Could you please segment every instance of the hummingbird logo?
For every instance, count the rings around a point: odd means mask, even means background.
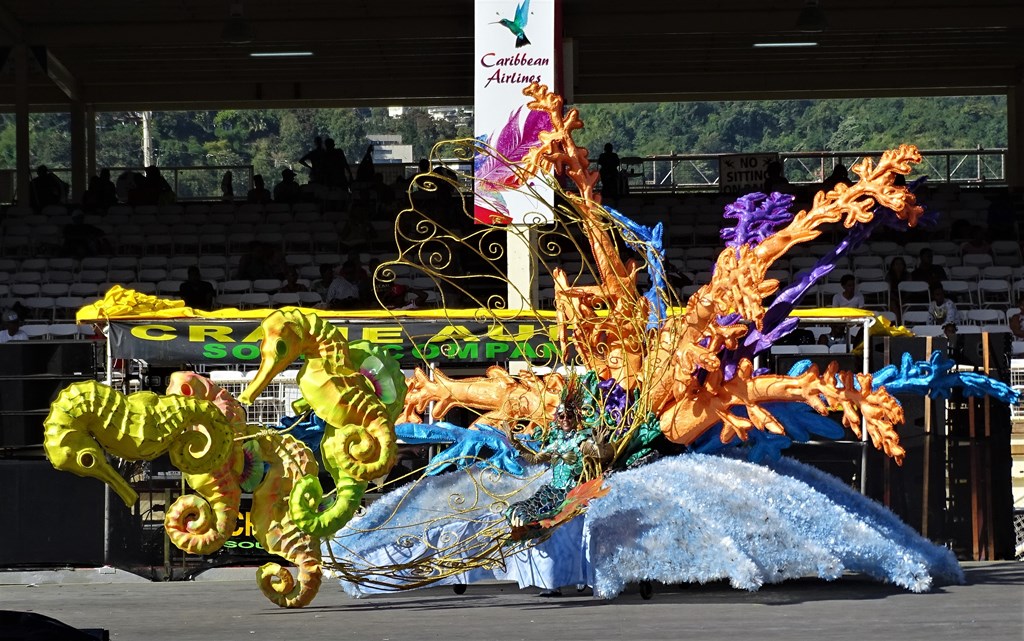
[[[529,15],[529,8],[530,0],[523,0],[517,7],[514,20],[504,18],[492,24],[500,24],[505,27],[516,36],[515,48],[519,48],[525,45],[531,44],[525,33],[525,29]]]

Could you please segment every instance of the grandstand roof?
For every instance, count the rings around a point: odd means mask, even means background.
[[[127,3],[121,0],[6,0],[0,6],[0,61],[11,43],[26,42],[40,62],[31,75],[30,99],[34,110],[62,107],[73,93],[98,109],[427,104],[468,104],[472,103],[473,3],[468,0],[391,1],[347,0],[186,0]],[[1018,0],[861,0],[857,2],[821,1],[828,26],[818,33],[800,32],[796,23],[806,0],[645,0],[631,3],[618,0],[564,0],[562,25],[575,61],[575,102],[931,94],[1003,93],[1008,85],[1021,84],[1024,66],[1024,5]],[[242,4],[253,42],[242,45],[225,43],[222,31],[231,6]],[[14,75],[9,66],[0,73],[0,110],[12,111]],[[312,58],[253,59],[250,51],[310,49]],[[817,48],[755,49],[754,43],[795,39],[818,41]]]

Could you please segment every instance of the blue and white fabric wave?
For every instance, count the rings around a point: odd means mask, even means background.
[[[963,575],[953,553],[921,537],[885,508],[816,469],[785,458],[767,467],[721,456],[685,454],[608,476],[609,494],[593,502],[587,514],[557,529],[551,538],[535,549],[506,558],[504,566],[495,570],[475,570],[440,583],[470,583],[487,579],[514,580],[521,586],[554,587],[577,584],[590,584],[598,598],[614,598],[629,583],[646,580],[666,583],[703,582],[726,579],[736,588],[754,590],[764,584],[813,575],[830,581],[851,570],[921,593],[938,584],[963,582]],[[354,560],[363,565],[402,563],[428,552],[427,544],[397,544],[403,536],[425,536],[433,543],[476,536],[481,528],[476,519],[492,520],[496,515],[490,505],[433,527],[425,525],[447,508],[452,495],[470,496],[483,471],[469,470],[426,479],[409,490],[400,489],[388,494],[326,544],[337,558]],[[494,490],[509,492],[520,486],[524,498],[545,481],[545,474],[527,479],[494,474]],[[382,588],[342,583],[348,593],[359,596]],[[402,587],[399,579],[390,584],[392,589]]]

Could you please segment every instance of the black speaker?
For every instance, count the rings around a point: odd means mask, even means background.
[[[43,421],[48,413],[50,404],[64,387],[74,382],[95,377],[95,344],[91,341],[40,342],[20,341],[0,345],[0,452],[21,454],[27,449],[42,445]]]
[[[7,343],[0,347],[0,378],[48,375],[60,376],[75,375],[92,375],[95,370],[94,351],[96,347],[94,341],[18,341]]]
[[[0,546],[0,566],[29,567],[52,566],[95,566],[103,564],[104,516],[104,486],[100,481],[57,471],[45,460],[0,460],[0,486],[5,490],[0,495],[0,513],[10,516],[3,527],[3,542]],[[112,500],[121,503],[115,495]]]

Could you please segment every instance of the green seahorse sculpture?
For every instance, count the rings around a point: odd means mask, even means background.
[[[261,324],[264,336],[260,345],[261,364],[253,380],[239,398],[242,403],[251,403],[277,375],[290,366],[301,355],[306,358],[296,378],[303,398],[294,406],[297,411],[311,409],[326,423],[320,449],[324,464],[336,484],[336,495],[333,504],[321,512],[323,489],[316,475],[306,475],[295,484],[290,494],[290,515],[302,531],[321,537],[334,533],[352,518],[370,480],[386,475],[394,464],[397,450],[393,419],[393,406],[404,402],[404,384],[398,395],[387,404],[379,397],[371,380],[374,372],[361,372],[353,360],[346,338],[337,328],[315,315],[295,309],[273,311]],[[379,353],[377,361],[394,360]]]

